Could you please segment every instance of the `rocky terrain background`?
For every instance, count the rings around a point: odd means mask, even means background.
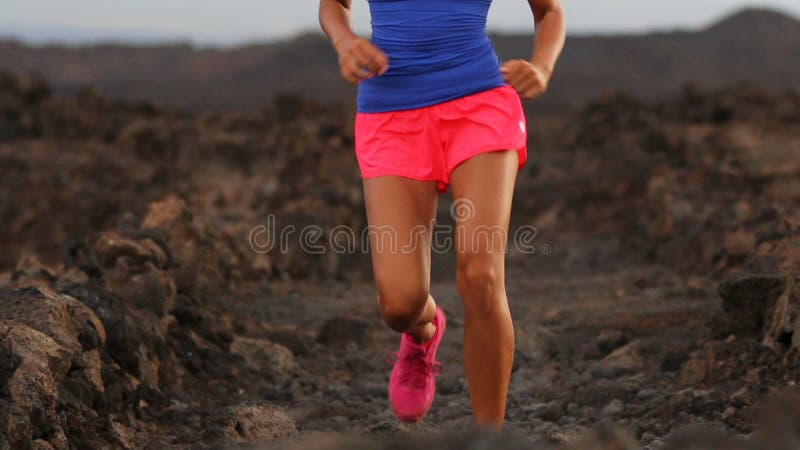
[[[0,449],[135,448],[414,448],[507,448],[790,449],[800,445],[800,398],[794,387],[800,367],[798,349],[800,222],[800,95],[742,84],[710,91],[690,86],[666,101],[643,101],[621,93],[601,96],[564,120],[531,118],[530,162],[520,173],[513,224],[537,226],[536,253],[510,252],[508,283],[518,343],[505,433],[471,431],[465,376],[460,366],[461,311],[452,281],[453,255],[436,256],[432,292],[453,318],[442,348],[438,396],[430,416],[418,426],[397,425],[388,408],[385,390],[389,369],[382,358],[396,345],[396,336],[378,322],[366,250],[357,246],[353,254],[306,254],[293,239],[285,250],[254,251],[251,232],[274,216],[279,227],[318,225],[323,243],[337,224],[360,230],[365,224],[359,180],[352,148],[352,112],[347,105],[316,103],[285,94],[257,111],[191,113],[143,102],[111,100],[89,89],[62,98],[38,77],[0,74],[0,356]],[[448,223],[448,201],[441,201],[440,223]]]
[[[51,81],[55,92],[71,94],[90,86],[109,96],[137,101],[142,99],[194,110],[258,108],[284,92],[295,92],[311,98],[350,103],[356,91],[340,80],[336,57],[328,41],[318,31],[277,42],[257,43],[228,49],[197,47],[184,42],[143,47],[120,44],[67,46],[56,43],[32,46],[12,40],[0,40],[0,70],[41,73]],[[797,17],[766,9],[744,9],[698,29],[661,31],[629,35],[588,35],[570,36],[548,93],[537,100],[536,108],[540,113],[555,114],[574,113],[588,101],[613,90],[623,90],[646,100],[672,99],[687,81],[718,89],[740,81],[756,82],[775,93],[785,89],[800,90],[798,47],[800,43],[800,22]],[[493,35],[496,50],[502,59],[530,57],[533,41],[533,35],[520,33]],[[529,14],[521,3],[520,14]],[[355,4],[355,8],[366,8],[367,4]],[[151,67],[159,67],[157,74],[152,73]]]

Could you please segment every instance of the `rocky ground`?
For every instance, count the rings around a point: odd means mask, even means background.
[[[337,224],[360,230],[365,224],[348,108],[283,97],[262,111],[198,115],[101,98],[89,91],[71,98],[53,98],[41,80],[0,75],[0,246],[0,449],[133,448],[377,448],[788,449],[800,446],[800,394],[793,389],[800,370],[798,265],[800,254],[800,99],[795,93],[772,97],[749,85],[709,93],[691,87],[673,101],[647,105],[619,94],[600,99],[565,122],[538,122],[532,110],[531,162],[520,174],[513,223],[537,226],[532,252],[510,251],[508,285],[518,343],[505,433],[471,431],[466,381],[460,363],[461,310],[452,279],[453,255],[435,256],[432,291],[451,317],[440,355],[444,367],[432,413],[420,425],[398,425],[388,409],[385,389],[390,367],[383,361],[398,339],[378,319],[367,258],[358,244],[352,254],[306,254],[294,238],[286,248],[261,252],[263,234],[251,233],[275,218],[277,229],[318,225],[324,247]],[[440,224],[448,225],[448,201],[441,202]]]

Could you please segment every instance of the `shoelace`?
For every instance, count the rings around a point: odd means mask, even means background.
[[[386,362],[391,365],[399,363],[404,365],[401,370],[400,377],[400,381],[405,384],[420,388],[424,387],[429,373],[436,377],[441,373],[442,367],[441,363],[438,361],[431,362],[426,359],[424,351],[412,349],[403,354],[398,351],[390,352],[386,358]]]

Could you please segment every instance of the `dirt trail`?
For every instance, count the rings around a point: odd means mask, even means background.
[[[508,412],[508,427],[533,442],[566,443],[608,417],[608,411],[619,425],[653,431],[666,423],[652,423],[663,403],[658,399],[634,400],[648,395],[647,388],[672,377],[643,360],[659,360],[657,355],[632,350],[630,359],[611,364],[608,378],[590,375],[610,350],[635,342],[661,354],[685,351],[701,334],[708,317],[719,304],[712,280],[693,280],[694,286],[689,290],[684,279],[667,268],[619,252],[613,242],[581,238],[553,243],[553,254],[510,256],[507,287],[515,323],[517,352]],[[439,394],[427,419],[418,426],[398,425],[390,412],[385,394],[390,367],[384,363],[385,354],[395,349],[398,337],[379,320],[374,298],[375,292],[371,282],[303,284],[294,282],[272,286],[279,294],[236,306],[244,313],[251,313],[276,326],[322,330],[334,317],[354,321],[345,328],[354,333],[332,345],[317,344],[297,360],[312,376],[327,380],[320,392],[297,399],[288,409],[305,433],[310,431],[383,435],[396,431],[419,432],[468,430],[471,421],[466,380],[461,363],[463,316],[459,297],[452,279],[432,283],[432,293],[449,314],[448,332],[439,354],[445,368],[439,379]],[[599,335],[611,336],[607,343]],[[354,330],[363,326],[363,333]]]

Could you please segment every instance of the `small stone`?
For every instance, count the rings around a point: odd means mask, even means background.
[[[560,445],[575,443],[588,431],[588,428],[578,425],[570,425],[570,426],[552,431],[547,437],[548,441]]]
[[[607,404],[614,399],[625,399],[629,394],[626,388],[616,381],[601,379],[587,384],[580,389],[574,397],[582,406],[601,407]],[[567,407],[568,414],[576,416],[580,414],[581,408],[570,409],[574,403],[570,403]]]
[[[598,348],[605,353],[610,353],[626,343],[627,339],[622,331],[614,329],[606,329],[601,331],[596,340]]]
[[[756,384],[760,381],[761,376],[760,374],[762,369],[758,367],[755,367],[748,369],[744,379],[747,383]]]
[[[708,356],[703,351],[698,351],[693,353],[684,365],[679,377],[679,381],[684,385],[692,385],[704,381],[708,376],[711,366]]]
[[[662,359],[661,366],[661,370],[665,372],[672,372],[680,370],[686,362],[688,358],[685,352],[667,352]]]
[[[744,386],[739,389],[730,395],[729,399],[731,403],[737,406],[745,406],[753,404],[755,401],[755,395],[749,390],[747,386]]]
[[[602,411],[606,416],[611,416],[622,413],[624,410],[624,405],[622,401],[618,399],[613,399],[604,407],[603,407]]]
[[[757,240],[756,234],[747,231],[739,230],[725,235],[723,243],[723,247],[726,253],[731,256],[743,256],[749,254],[754,251]]]
[[[604,358],[594,365],[593,372],[599,376],[610,377],[614,377],[639,371],[644,368],[644,360],[640,352],[640,345],[638,341],[633,341],[615,350]]]
[[[721,416],[722,420],[726,421],[734,417],[736,413],[737,409],[729,405],[723,412]]]
[[[230,346],[231,352],[239,354],[243,356],[250,367],[256,370],[269,372],[275,374],[292,372],[298,369],[298,365],[291,351],[287,348],[281,345],[262,339],[256,339],[236,336]]]
[[[550,402],[542,403],[535,403],[523,406],[522,410],[526,413],[526,417],[539,419],[550,422],[556,422],[565,415],[564,405],[554,401]]]
[[[282,410],[266,406],[246,404],[242,404],[222,409],[216,418],[213,427],[217,433],[221,433],[226,437],[240,444],[253,444],[269,442],[279,438],[288,437],[297,433],[297,428],[293,420]]]
[[[637,392],[637,398],[641,400],[645,400],[653,398],[657,396],[658,396],[658,392],[656,389],[648,388],[644,388]]]
[[[607,422],[602,422],[591,430],[584,428],[579,438],[558,443],[566,443],[571,444],[566,449],[573,450],[600,449],[629,450],[637,450],[640,448],[637,441],[625,430],[620,427]]]

